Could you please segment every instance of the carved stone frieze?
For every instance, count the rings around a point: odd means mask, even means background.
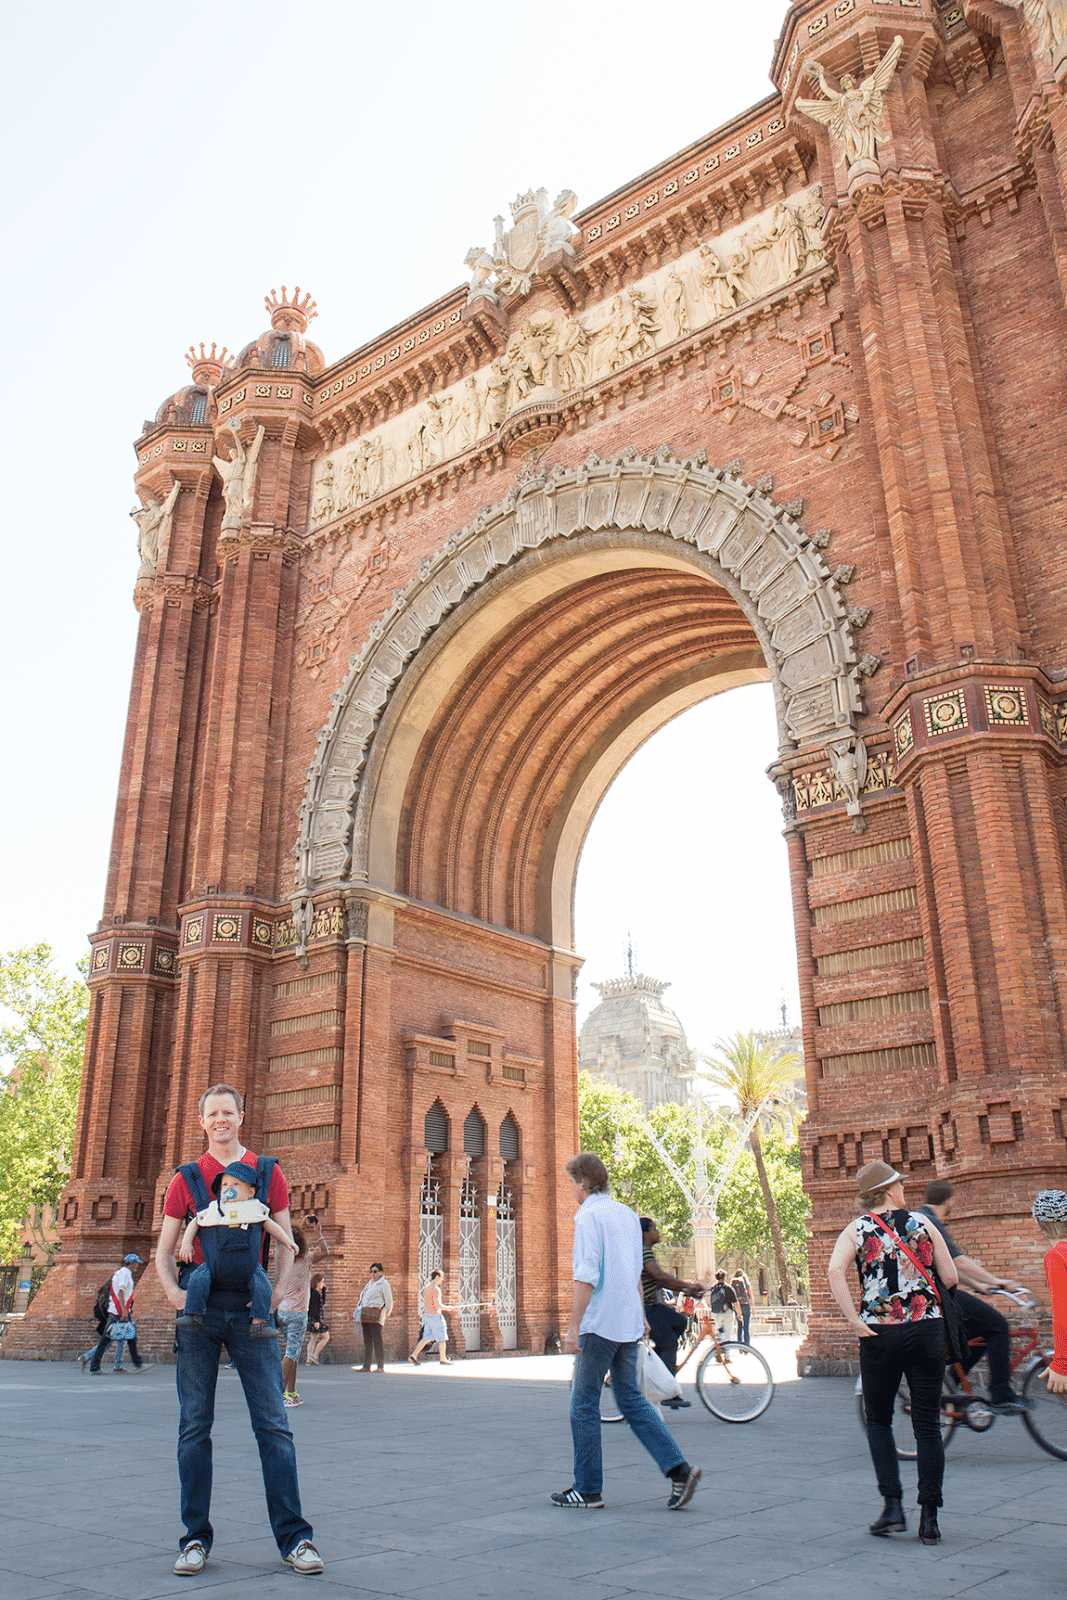
[[[311,528],[320,528],[500,434],[508,419],[532,407],[550,411],[568,396],[613,377],[662,348],[730,316],[826,264],[821,231],[823,208],[821,185],[813,184],[594,304],[581,313],[535,312],[514,324],[506,348],[487,365],[323,456],[317,465],[311,503]],[[811,408],[799,414],[808,426]]]
[[[296,905],[307,903],[312,892],[346,877],[353,859],[353,814],[360,776],[376,725],[405,667],[443,619],[490,576],[531,551],[582,532],[634,530],[690,546],[714,563],[720,583],[738,600],[762,641],[780,696],[782,737],[786,744],[824,743],[852,732],[862,706],[859,669],[846,608],[832,576],[793,518],[764,495],[728,472],[708,468],[704,454],[682,463],[664,449],[649,457],[630,451],[611,463],[592,456],[583,466],[529,474],[499,505],[482,511],[469,526],[451,535],[436,556],[426,559],[351,661],[347,680],[333,696],[333,708],[309,770],[297,844]]]

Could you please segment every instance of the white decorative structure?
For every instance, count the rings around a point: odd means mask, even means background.
[[[842,153],[850,180],[872,168],[877,172],[876,145],[883,108],[883,93],[894,75],[903,47],[902,37],[897,35],[876,69],[858,85],[851,74],[843,74],[838,91],[830,87],[821,62],[810,62],[807,75],[820,86],[825,100],[797,99],[796,109],[828,127],[837,146]]]
[[[674,1012],[661,1000],[668,983],[631,971],[627,975],[593,986],[603,998],[582,1024],[579,1041],[579,1070],[594,1073],[636,1097],[646,1112],[663,1103],[685,1104],[688,1098],[688,1081],[694,1066],[683,1026]]]
[[[505,232],[503,216],[495,217],[495,237],[491,253],[479,245],[468,250],[465,262],[472,274],[468,305],[482,299],[496,305],[499,296],[506,298],[528,294],[542,261],[561,253],[574,257],[573,239],[577,231],[570,219],[578,205],[574,191],[564,189],[551,207],[548,202],[548,191],[542,187],[519,195],[511,204],[512,227]]]
[[[264,425],[259,426],[252,446],[246,451],[239,438],[240,422],[219,431],[228,432],[234,442],[234,453],[228,461],[218,456],[213,457],[213,462],[223,481],[225,511],[222,526],[223,530],[241,527],[243,513],[252,510],[258,457],[265,433]]]
[[[147,506],[134,508],[130,514],[138,526],[138,546],[140,561],[139,577],[150,576],[156,571],[161,543],[168,544],[173,511],[181,489],[180,481],[175,480],[166,501],[162,504],[149,495]]]

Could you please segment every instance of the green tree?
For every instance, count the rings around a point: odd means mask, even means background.
[[[780,1131],[772,1130],[762,1141],[761,1150],[780,1226],[785,1254],[795,1277],[806,1268],[806,1220],[810,1214],[810,1202],[802,1186],[800,1148],[796,1139],[787,1142]],[[718,1248],[760,1259],[774,1247],[756,1166],[751,1151],[747,1150],[725,1186],[719,1205]]]
[[[83,979],[71,980],[55,969],[51,945],[43,942],[0,955],[0,1004],[12,1014],[14,1021],[0,1028],[0,1056],[6,1058],[5,1074],[0,1080],[0,1261],[16,1253],[23,1228],[28,1224],[38,1244],[52,1256],[56,1247],[44,1234],[45,1209],[55,1209],[70,1170],[90,996],[84,980],[89,960],[78,963]]]
[[[789,1108],[792,1095],[792,1085],[800,1059],[796,1052],[779,1053],[772,1043],[761,1041],[757,1033],[737,1033],[729,1039],[717,1041],[718,1057],[704,1057],[712,1082],[730,1093],[736,1102],[741,1120],[745,1123],[762,1104],[765,1110],[753,1124],[749,1138],[765,1212],[771,1235],[780,1285],[788,1298],[793,1286],[789,1271],[777,1206],[768,1175],[762,1147],[761,1120],[777,1122],[783,1131],[792,1129],[793,1119]]]
[[[644,1129],[642,1108],[635,1097],[595,1074],[584,1072],[579,1075],[579,1111],[581,1148],[597,1153],[608,1168],[614,1194],[639,1213],[654,1216],[665,1240],[676,1246],[688,1242],[693,1230],[687,1201]],[[649,1121],[691,1186],[695,1180],[693,1156],[696,1129],[690,1108],[672,1104],[654,1107]]]

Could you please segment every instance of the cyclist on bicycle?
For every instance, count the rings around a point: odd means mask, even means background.
[[[659,1294],[660,1288],[700,1298],[706,1292],[703,1285],[682,1280],[670,1274],[657,1262],[653,1250],[661,1236],[653,1219],[642,1215],[640,1219],[642,1234],[642,1265],[641,1284],[644,1313],[650,1331],[653,1347],[672,1375],[676,1372],[678,1343],[687,1326],[687,1317],[672,1306],[662,1303]],[[663,1401],[664,1405],[672,1409],[688,1408],[692,1402],[676,1397]]]
[[[956,1302],[968,1340],[972,1342],[968,1369],[986,1353],[988,1357],[990,1378],[989,1409],[998,1415],[1019,1415],[1030,1409],[1032,1404],[1013,1391],[1010,1379],[1010,1327],[1005,1317],[970,1290],[984,1295],[996,1289],[1009,1288],[1017,1292],[1020,1287],[995,1277],[976,1260],[964,1254],[947,1229],[946,1222],[952,1210],[954,1187],[948,1180],[935,1180],[927,1185],[921,1210],[942,1235],[959,1274]],[[984,1346],[973,1344],[977,1340],[984,1341]]]

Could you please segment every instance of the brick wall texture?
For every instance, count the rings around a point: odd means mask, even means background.
[[[576,217],[575,259],[547,263],[526,293],[468,306],[465,286],[332,366],[303,336],[307,317],[284,305],[231,369],[201,367],[136,441],[141,497],[181,490],[154,567],[137,578],[140,624],[106,901],[93,944],[91,1017],[73,1170],[60,1210],[62,1254],[5,1356],[71,1355],[83,1345],[94,1290],[127,1249],[151,1254],[169,1174],[203,1147],[194,1113],[203,1087],[225,1078],[246,1095],[245,1142],[283,1163],[296,1220],[315,1210],[338,1257],[328,1269],[336,1350],[351,1349],[351,1312],[371,1259],[385,1262],[398,1304],[386,1341],[400,1354],[417,1335],[420,1262],[443,1261],[450,1295],[502,1304],[467,1320],[485,1348],[545,1348],[569,1308],[570,1192],[560,1168],[577,1143],[572,876],[594,807],[630,752],[670,715],[735,683],[772,680],[783,712],[779,784],[789,843],[810,1112],[801,1137],[813,1213],[809,1261],[814,1313],[802,1364],[823,1371],[853,1355],[824,1280],[831,1240],[854,1211],[856,1168],[877,1156],[900,1166],[914,1195],[934,1175],[956,1182],[958,1235],[993,1268],[1039,1281],[1040,1240],[1027,1215],[1034,1190],[1067,1183],[1067,627],[1063,414],[1067,361],[1067,65],[1009,4],[860,0],[791,6],[774,53],[775,96]],[[580,313],[817,182],[823,186],[822,246],[788,282],[637,356],[528,418],[437,456],[342,516],[311,517],[318,463],[503,353],[525,318]],[[815,555],[831,633],[852,630],[835,720],[791,724],[789,667],[752,580],[683,535],[679,510],[612,523],[588,506],[577,526],[528,536],[434,602],[433,561],[494,506],[516,519],[582,470],[607,492],[638,479],[675,507],[687,472],[737,496]],[[904,41],[877,135],[877,172],[853,182],[826,127],[796,109],[816,58],[832,80],[871,73],[898,33]],[[212,458],[231,454],[233,426],[247,447],[263,428],[253,491],[229,516]],[[358,701],[367,737],[346,781],[319,730]],[[369,656],[395,617],[434,603],[386,678]],[[138,1308],[145,1348],[166,1356],[169,1312],[148,1272]],[[829,744],[836,729],[868,762],[854,783]],[[515,1216],[514,1332],[509,1323],[508,1210]]]

